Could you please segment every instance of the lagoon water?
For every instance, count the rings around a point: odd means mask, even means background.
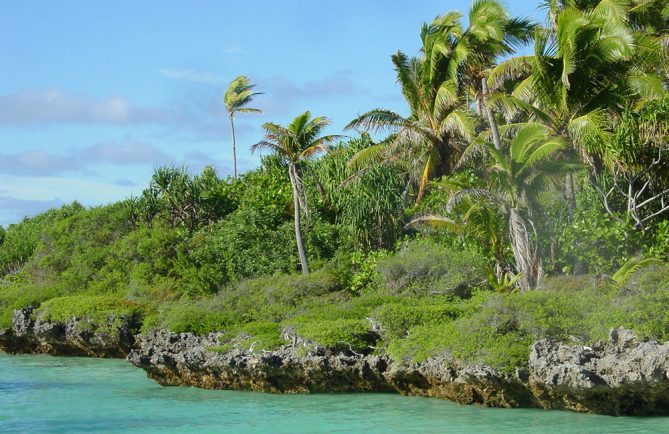
[[[478,433],[669,433],[669,418],[618,418],[553,411],[489,409],[472,406],[462,406],[439,400],[382,394],[312,395],[274,395],[248,392],[214,391],[180,387],[161,387],[124,360],[106,360],[79,358],[57,358],[49,356],[9,356],[0,353],[0,432],[17,433],[45,432],[53,433],[100,432],[127,433],[300,433]]]

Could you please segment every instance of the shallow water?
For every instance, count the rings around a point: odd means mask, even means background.
[[[458,405],[436,399],[416,398],[382,394],[309,395],[274,395],[248,392],[212,391],[180,387],[162,387],[145,377],[144,372],[121,360],[106,360],[79,358],[57,358],[49,356],[9,356],[0,353],[0,432],[20,433],[25,432],[71,433],[80,432],[158,432],[181,433],[195,432],[268,433],[346,433],[353,432],[376,433],[424,433],[428,432],[453,433],[669,433],[669,418],[618,418],[553,411],[492,409]]]

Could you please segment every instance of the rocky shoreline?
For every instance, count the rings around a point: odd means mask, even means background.
[[[399,363],[384,355],[335,352],[293,339],[291,344],[274,351],[251,351],[235,348],[221,353],[218,333],[201,336],[157,330],[142,336],[132,336],[138,319],[128,318],[113,332],[92,332],[74,319],[65,324],[49,323],[34,319],[30,308],[15,311],[12,329],[0,331],[0,349],[10,353],[46,353],[59,356],[126,357],[132,364],[145,370],[148,376],[163,385],[184,385],[210,389],[228,389],[283,393],[391,392],[407,395],[441,398],[463,404],[477,404],[494,407],[533,407],[615,415],[669,415],[669,343],[638,341],[628,329],[613,330],[608,340],[589,347],[542,340],[532,346],[527,370],[518,370],[510,375],[487,366],[467,365],[444,355],[419,363]]]
[[[73,318],[65,323],[44,321],[33,316],[33,308],[30,307],[13,311],[12,328],[5,330],[0,329],[0,349],[11,354],[32,354],[45,353],[57,356],[74,356],[108,358],[126,358],[135,345],[135,333],[141,324],[140,319],[136,317],[120,318],[118,322],[113,318],[108,318],[107,327],[92,327],[87,321]]]

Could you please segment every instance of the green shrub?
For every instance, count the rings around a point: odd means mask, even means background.
[[[145,321],[142,327],[144,333],[154,328],[163,328],[176,333],[191,333],[202,335],[216,331],[225,331],[234,325],[239,324],[242,320],[239,315],[232,311],[218,298],[199,300],[182,300],[175,302],[161,304]]]
[[[39,307],[42,302],[59,295],[59,290],[51,286],[43,287],[21,283],[16,284],[8,284],[0,285],[0,328],[10,328],[12,323],[13,310],[29,307]]]
[[[458,359],[469,363],[484,364],[503,370],[512,370],[516,367],[526,365],[532,338],[517,328],[516,312],[504,305],[504,297],[492,295],[481,310],[469,316],[462,317],[454,321],[441,323],[420,325],[410,329],[407,338],[391,341],[387,352],[395,359],[416,362],[441,354],[449,354]]]
[[[449,294],[466,295],[472,286],[476,286],[486,281],[485,272],[485,260],[479,255],[469,251],[455,251],[428,240],[406,242],[393,256],[377,261],[377,271],[381,274],[382,284],[391,294],[400,295],[412,295],[423,296],[433,294]]]
[[[365,254],[361,252],[356,252],[352,254],[350,258],[353,271],[349,285],[350,291],[355,294],[370,293],[378,291],[381,277],[377,269],[379,262],[391,255],[385,250],[377,250]]]
[[[444,324],[451,321],[460,315],[463,311],[463,307],[461,303],[451,303],[441,298],[428,300],[420,299],[403,298],[394,303],[385,304],[374,310],[371,315],[379,324],[389,339],[404,337],[410,329],[422,325],[435,325]]]
[[[394,358],[401,360],[420,361],[439,354],[447,354],[470,363],[486,364],[507,371],[527,365],[531,344],[537,340],[547,338],[568,342],[575,340],[585,344],[607,339],[610,330],[623,326],[632,329],[639,338],[669,339],[669,313],[666,307],[669,303],[669,267],[654,267],[639,270],[624,288],[605,281],[596,282],[590,277],[546,279],[542,289],[508,294],[478,293],[469,301],[462,303],[456,319],[450,321],[437,315],[435,320],[419,321],[420,303],[415,303],[416,309],[385,304],[377,312],[397,313],[385,322],[391,324],[387,351]]]
[[[37,317],[45,321],[64,323],[74,318],[85,321],[93,330],[112,331],[120,325],[124,319],[137,319],[143,315],[144,309],[141,305],[122,298],[107,296],[85,295],[78,295],[53,298],[43,303],[35,313]]]
[[[81,212],[84,208],[79,203],[75,202],[70,205],[64,206],[59,209],[53,209],[40,214],[31,218],[25,218],[19,223],[10,225],[5,231],[3,228],[3,240],[0,244],[0,276],[16,272],[31,258],[37,248],[43,240],[43,234],[46,229],[63,219]]]
[[[561,234],[558,234],[558,244],[561,248],[560,256],[563,272],[570,273],[577,271],[581,273],[600,274],[612,274],[630,258],[647,249],[643,235],[640,231],[636,230],[631,222],[613,218],[603,210],[599,199],[594,192],[587,190],[579,195],[579,207],[570,224],[565,225]],[[578,264],[584,270],[574,270],[574,264]]]
[[[249,351],[258,352],[262,350],[270,351],[277,349],[286,343],[281,334],[281,328],[279,324],[274,322],[251,322],[234,328],[228,331],[220,340],[223,346],[217,349],[219,352],[226,352],[235,347],[235,346]]]
[[[303,338],[313,341],[319,345],[333,350],[340,351],[352,350],[353,351],[365,351],[376,342],[370,331],[371,326],[369,321],[362,319],[307,320],[303,318],[297,318],[286,323],[294,327],[297,335]]]

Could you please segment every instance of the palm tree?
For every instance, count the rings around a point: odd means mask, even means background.
[[[508,119],[522,111],[532,122],[540,122],[550,128],[551,133],[563,137],[570,145],[568,150],[571,155],[577,155],[592,168],[592,173],[597,175],[603,168],[603,144],[607,143],[610,133],[611,119],[625,105],[639,96],[656,96],[662,93],[662,80],[647,72],[645,64],[648,52],[639,57],[640,49],[628,24],[628,13],[625,2],[608,1],[548,1],[551,26],[547,29],[536,30],[534,55],[509,59],[493,69],[487,81],[491,88],[500,89],[511,79],[518,82],[511,94],[498,93],[491,98],[491,102],[506,111]],[[565,191],[571,215],[575,206],[573,179],[567,174]]]
[[[267,149],[279,156],[288,166],[289,177],[293,191],[294,205],[294,219],[296,242],[302,270],[305,275],[310,272],[301,232],[300,209],[306,210],[306,199],[304,193],[301,170],[301,166],[303,162],[326,150],[328,144],[342,137],[338,135],[331,135],[321,136],[322,131],[331,123],[327,117],[316,117],[312,119],[311,112],[307,111],[297,117],[286,127],[270,122],[264,124],[265,135],[263,140],[250,147],[252,151]]]
[[[467,109],[459,83],[458,70],[462,55],[459,45],[463,31],[459,13],[452,12],[438,18],[430,25],[424,25],[421,34],[423,49],[421,58],[410,58],[401,52],[394,54],[392,59],[403,95],[410,109],[410,115],[406,117],[387,109],[374,109],[359,116],[348,124],[347,129],[360,129],[377,132],[383,130],[392,132],[389,138],[377,145],[362,150],[350,161],[354,166],[363,165],[386,154],[387,159],[401,158],[407,160],[412,168],[412,179],[418,183],[418,201],[423,197],[430,179],[451,173],[460,153],[472,137],[475,122],[472,113]]]
[[[492,109],[487,103],[487,97],[489,92],[486,76],[500,57],[514,54],[517,48],[530,42],[537,26],[526,18],[510,17],[508,12],[498,0],[474,0],[469,12],[469,25],[464,34],[460,44],[465,55],[462,63],[462,79],[473,95],[480,116],[484,116],[490,129],[492,140],[498,150],[502,144],[497,124]]]
[[[498,282],[502,281],[505,273],[507,263],[506,258],[507,243],[502,226],[507,222],[499,219],[498,210],[490,207],[480,201],[469,199],[459,205],[449,213],[459,216],[457,220],[445,215],[435,214],[425,214],[411,220],[405,227],[432,230],[443,231],[455,235],[463,236],[472,240],[484,249],[486,255],[492,256],[495,262],[495,276]]]
[[[228,87],[224,95],[224,101],[229,117],[231,126],[234,173],[234,179],[237,179],[236,139],[234,121],[235,113],[263,113],[260,109],[245,107],[252,101],[255,96],[262,94],[261,92],[253,92],[255,85],[251,83],[249,78],[242,75],[234,79]]]
[[[537,235],[532,218],[532,211],[537,208],[536,200],[537,194],[549,178],[574,169],[575,163],[557,158],[558,152],[568,145],[565,140],[552,134],[549,128],[540,124],[527,124],[520,128],[508,145],[499,150],[491,142],[474,142],[465,152],[473,152],[478,148],[482,149],[492,160],[486,169],[486,188],[467,188],[454,192],[449,199],[448,208],[452,209],[464,200],[469,201],[476,200],[489,207],[495,207],[506,217],[509,239],[516,263],[516,271],[522,275],[519,281],[522,290],[535,287],[543,274],[543,268],[537,241]]]
[[[452,173],[461,151],[471,139],[475,124],[473,116],[469,111],[464,97],[468,89],[473,89],[481,115],[485,111],[495,145],[501,148],[501,141],[492,111],[483,103],[487,94],[484,75],[499,56],[511,54],[516,47],[529,41],[534,27],[527,19],[510,18],[503,6],[496,0],[475,0],[469,14],[470,26],[463,30],[460,13],[450,12],[437,18],[429,25],[424,25],[421,33],[422,47],[422,57],[410,59],[400,51],[392,57],[400,87],[412,113],[407,118],[388,110],[376,109],[366,113],[351,121],[347,128],[359,128],[375,131],[387,129],[395,133],[389,140],[376,147],[372,147],[363,151],[352,160],[352,164],[357,165],[377,156],[383,148],[388,149],[391,154],[404,154],[414,167],[420,169],[418,180],[418,201],[424,195],[429,179]]]

